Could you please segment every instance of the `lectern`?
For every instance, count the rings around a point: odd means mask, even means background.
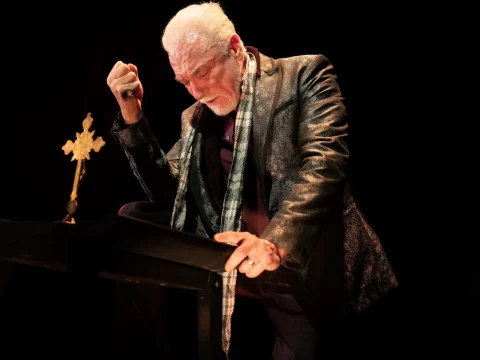
[[[197,291],[198,349],[199,359],[224,359],[221,347],[221,314],[222,298],[221,273],[225,263],[233,251],[233,247],[191,234],[177,231],[138,219],[115,215],[112,223],[99,222],[92,226],[83,226],[76,224],[58,222],[10,221],[6,220],[0,221],[0,261],[21,264],[64,272],[75,271],[94,271],[100,278],[189,289]]]

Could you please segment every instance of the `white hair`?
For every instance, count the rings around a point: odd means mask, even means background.
[[[180,10],[169,22],[164,30],[162,40],[162,46],[169,55],[175,56],[176,51],[186,43],[193,43],[206,51],[211,48],[215,48],[221,53],[228,56],[230,48],[229,40],[231,35],[236,34],[235,28],[231,20],[227,17],[222,8],[217,2],[204,2],[190,5]],[[245,48],[241,39],[240,42],[241,46],[245,53]]]

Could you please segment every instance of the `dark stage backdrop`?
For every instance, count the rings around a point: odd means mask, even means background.
[[[99,153],[92,152],[79,191],[78,221],[94,219],[118,210],[123,203],[146,198],[138,182],[131,172],[125,156],[110,134],[111,124],[118,111],[117,104],[106,83],[106,79],[112,66],[119,60],[136,64],[145,90],[143,107],[159,140],[167,151],[180,134],[180,112],[192,103],[192,98],[182,86],[175,82],[167,58],[160,45],[161,32],[170,17],[188,2],[176,1],[169,5],[165,3],[155,7],[143,5],[132,8],[111,7],[82,3],[69,8],[33,5],[13,12],[11,25],[3,25],[9,36],[5,39],[3,115],[4,137],[2,144],[3,169],[0,217],[16,220],[32,220],[51,221],[63,218],[72,187],[75,165],[60,149],[68,139],[75,140],[75,133],[82,131],[81,123],[88,112],[92,113],[95,136],[102,136],[106,143]],[[324,4],[318,9],[307,2],[295,1],[296,6],[284,8],[273,2],[261,9],[256,1],[223,1],[223,5],[245,43],[256,47],[262,52],[273,57],[283,57],[309,53],[323,53],[335,66],[350,118],[352,173],[356,191],[365,211],[380,233],[387,247],[394,247],[394,220],[385,209],[404,195],[402,188],[393,189],[401,172],[394,154],[398,153],[395,137],[398,126],[394,120],[394,110],[389,108],[389,92],[396,77],[395,69],[390,67],[390,54],[380,40],[381,33],[372,29],[388,19],[372,21],[372,16],[359,20],[353,8]]]
[[[161,144],[166,151],[179,137],[181,111],[193,102],[186,89],[176,82],[160,43],[161,32],[170,17],[189,2],[175,1],[147,5],[143,2],[108,5],[84,2],[54,5],[45,4],[17,5],[12,3],[7,17],[9,21],[2,24],[3,41],[2,46],[2,150],[0,218],[24,221],[55,221],[63,218],[72,187],[75,165],[61,149],[67,140],[75,140],[75,133],[82,131],[81,122],[90,111],[96,136],[102,136],[106,143],[99,153],[92,152],[79,191],[79,207],[75,217],[78,223],[91,221],[115,212],[125,203],[147,198],[130,170],[126,157],[109,133],[111,124],[118,111],[117,104],[106,83],[106,79],[112,66],[119,60],[136,64],[145,90],[144,110]],[[422,242],[424,230],[414,227],[421,202],[410,193],[412,179],[408,175],[414,159],[408,145],[412,139],[404,119],[399,116],[406,95],[399,96],[398,88],[408,80],[401,75],[397,59],[408,57],[396,31],[390,25],[395,12],[377,9],[378,13],[337,3],[297,1],[287,5],[272,1],[221,1],[245,43],[272,57],[283,57],[311,53],[323,53],[334,65],[345,100],[350,120],[351,168],[354,187],[358,201],[380,237],[399,277],[402,291],[386,312],[387,319],[404,319],[427,303],[425,298],[419,297],[415,286],[425,283],[412,268],[415,260],[413,248]],[[410,324],[419,333],[429,326],[424,319],[415,318]],[[399,339],[403,345],[420,342],[420,336]],[[392,337],[400,335],[391,324]],[[400,210],[405,206],[410,206],[410,213]]]
[[[167,151],[179,136],[181,111],[192,103],[192,98],[182,86],[176,83],[160,43],[162,29],[172,15],[188,1],[176,1],[168,5],[126,7],[102,7],[84,3],[68,8],[30,6],[12,13],[12,25],[5,26],[9,35],[4,46],[4,80],[7,85],[3,95],[4,107],[2,126],[6,126],[2,154],[5,158],[2,180],[3,186],[0,216],[8,219],[49,221],[63,218],[72,186],[75,164],[60,149],[68,139],[74,140],[76,131],[81,132],[81,122],[90,111],[96,136],[102,136],[107,143],[98,154],[92,152],[79,193],[78,221],[95,218],[117,210],[125,202],[146,198],[130,170],[124,154],[109,133],[112,122],[118,110],[116,102],[105,81],[112,66],[119,60],[136,64],[145,90],[143,106],[159,140]],[[389,169],[382,157],[390,149],[379,135],[387,133],[391,128],[380,107],[372,109],[365,101],[371,101],[373,85],[388,80],[388,74],[376,73],[376,64],[382,61],[377,52],[372,56],[369,42],[363,39],[356,23],[347,19],[341,6],[318,9],[296,1],[299,6],[283,8],[274,3],[262,10],[255,1],[224,1],[223,5],[246,44],[255,46],[262,52],[276,58],[307,53],[323,53],[335,66],[350,115],[353,167],[365,204],[374,218],[380,216],[385,191],[390,181]],[[370,65],[365,68],[365,59],[373,56]],[[375,220],[383,228],[383,220]],[[382,123],[382,129],[375,128]]]

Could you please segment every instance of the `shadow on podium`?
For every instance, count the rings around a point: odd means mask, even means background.
[[[96,284],[96,297],[80,296],[72,306],[69,296],[67,273],[18,264],[0,263],[0,273],[10,275],[0,292],[0,359],[43,357],[50,359],[133,359],[146,358],[169,359],[197,359],[197,299],[195,291],[181,288],[173,288],[104,279],[99,279]],[[232,331],[246,335],[233,338],[231,346],[236,358],[270,359],[274,339],[273,328],[260,300],[241,297],[237,300],[232,322]],[[251,316],[256,319],[255,326],[251,326]]]
[[[154,357],[168,359],[193,359],[197,358],[196,293],[193,291],[102,279],[98,280],[95,299],[88,296],[78,298],[73,305],[69,298],[66,273],[15,264],[11,270],[9,279],[0,302],[0,334],[2,359],[18,358],[44,357],[49,359],[136,358]]]
[[[79,295],[74,304],[70,303],[66,273],[17,264],[12,265],[0,262],[0,273],[10,273],[0,301],[0,357],[4,359],[42,357],[50,359],[134,359],[146,358],[169,359],[197,359],[197,300],[195,291],[181,288],[173,288],[104,279],[96,281],[96,298]],[[391,294],[368,320],[358,322],[356,332],[348,342],[351,354],[369,354],[371,359],[382,359],[387,353],[389,359],[400,359],[411,346],[401,331],[402,317],[400,313],[392,312],[391,308],[399,308],[394,302],[399,301],[397,294]],[[274,328],[260,301],[244,297],[237,297],[235,309],[232,320],[232,359],[269,359],[274,345]]]

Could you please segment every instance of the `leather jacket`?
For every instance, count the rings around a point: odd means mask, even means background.
[[[356,310],[361,311],[398,284],[396,277],[377,236],[358,207],[349,189],[348,164],[349,156],[347,115],[333,66],[323,55],[304,55],[287,58],[276,59],[257,53],[259,60],[259,72],[256,80],[251,139],[253,148],[253,157],[264,204],[271,221],[261,236],[286,250],[288,255],[283,264],[299,271],[307,277],[309,272],[315,272],[314,283],[319,283],[332,276],[345,283]],[[207,106],[197,102],[182,112],[182,135],[167,154],[159,145],[144,116],[135,124],[125,129],[119,114],[111,132],[124,149],[133,171],[151,201],[161,201],[172,205],[176,192],[179,163],[186,126],[195,116],[203,116]],[[197,212],[195,230],[200,235],[209,236],[202,225],[201,215]],[[194,151],[192,157],[201,156]],[[202,214],[210,212],[203,209]],[[340,272],[342,277],[335,276]]]

